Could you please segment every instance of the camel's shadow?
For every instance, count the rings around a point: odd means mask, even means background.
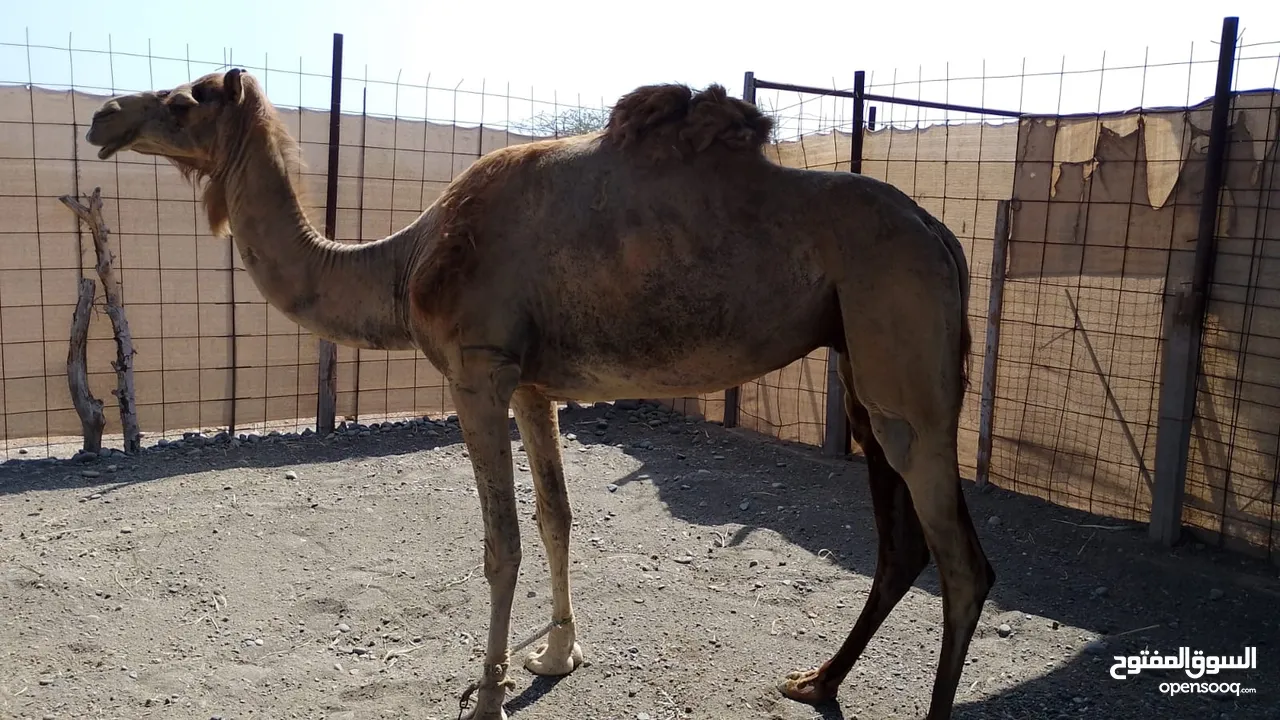
[[[533,680],[520,694],[508,699],[504,705],[506,712],[513,716],[528,708],[532,707],[536,702],[551,691],[563,680],[564,676],[557,677],[535,676]]]
[[[1116,682],[1107,673],[1113,655],[1186,645],[1210,653],[1237,653],[1246,645],[1268,647],[1280,638],[1271,609],[1280,597],[1275,571],[1265,563],[1191,545],[1166,550],[1149,542],[1144,526],[1092,515],[991,487],[981,491],[966,480],[964,494],[998,579],[988,599],[987,612],[1077,628],[1104,638],[1087,653],[1079,637],[1063,638],[1076,648],[1066,659],[1006,690],[968,701],[966,687],[983,671],[967,672],[956,701],[956,718],[1221,717],[1280,717],[1280,676],[1260,668],[1232,677],[1258,693],[1236,697],[1160,694],[1158,679],[1146,674],[1141,682]],[[709,527],[738,526],[724,538],[726,549],[742,545],[752,533],[765,528],[786,538],[789,542],[865,578],[874,575],[877,540],[863,460],[824,458],[818,449],[772,442],[746,432],[686,422],[675,415],[653,429],[643,419],[631,423],[627,415],[636,411],[587,408],[563,414],[563,432],[577,431],[579,442],[621,445],[641,466],[613,484],[651,483],[673,517]],[[931,563],[913,586],[940,599],[937,571]],[[736,467],[756,467],[747,475],[716,471],[717,454],[739,456]],[[851,680],[841,692],[846,703],[857,703],[857,686]],[[851,628],[861,606],[860,598],[845,610]],[[607,420],[609,428],[602,436],[592,431],[595,417]],[[843,717],[837,707],[813,709],[830,718]],[[834,651],[840,639],[833,639],[815,652],[820,655]],[[1211,600],[1210,587],[1226,591],[1223,599]],[[927,652],[930,678],[937,653]],[[922,701],[927,704],[928,688],[922,686]],[[654,433],[669,433],[671,440],[659,439]]]

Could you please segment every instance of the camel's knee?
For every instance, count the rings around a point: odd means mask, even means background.
[[[485,576],[490,584],[496,584],[515,581],[522,561],[522,549],[518,530],[513,533],[496,533],[485,539],[485,555],[484,570]]]
[[[567,538],[570,532],[572,524],[572,513],[562,481],[557,489],[545,492],[539,491],[537,495],[537,524],[540,534],[547,540],[558,538]]]

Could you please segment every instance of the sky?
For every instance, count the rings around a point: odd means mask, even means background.
[[[226,0],[205,4],[182,0],[132,2],[7,0],[0,32],[0,82],[91,88],[103,93],[168,87],[233,63],[265,77],[268,94],[278,106],[328,107],[333,32],[344,33],[344,111],[391,115],[498,124],[564,105],[606,106],[639,84],[680,81],[698,87],[717,81],[740,96],[745,70],[760,79],[827,88],[851,88],[855,69],[867,71],[872,92],[1028,112],[1094,112],[1199,102],[1212,94],[1222,17],[1240,16],[1241,63],[1235,88],[1280,87],[1280,3],[1270,0],[1159,6],[1096,0],[1054,3],[946,1],[856,3],[840,0],[770,4],[681,0],[611,3],[560,0],[542,7],[525,2],[390,2],[386,0]],[[798,132],[848,123],[848,101],[761,91],[756,100],[782,114]],[[938,121],[942,113],[894,105],[879,107],[879,121]],[[951,112],[946,119],[974,119]]]

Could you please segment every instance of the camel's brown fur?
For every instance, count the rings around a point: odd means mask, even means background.
[[[474,268],[477,258],[476,247],[478,227],[490,198],[521,168],[537,161],[551,147],[546,143],[532,143],[502,148],[480,158],[456,178],[442,193],[435,204],[438,240],[427,249],[410,282],[416,308],[430,308],[433,313],[447,313],[452,310],[460,287],[466,282]]]
[[[203,181],[210,228],[232,231],[248,272],[267,300],[304,327],[339,344],[382,349],[418,349],[446,376],[473,465],[484,527],[485,573],[490,592],[489,634],[474,720],[503,718],[510,616],[522,556],[507,415],[513,409],[533,467],[539,528],[550,568],[554,630],[524,664],[537,675],[567,675],[582,663],[568,573],[571,520],[553,400],[684,396],[723,389],[784,366],[826,344],[841,353],[839,369],[853,435],[867,454],[881,552],[872,591],[844,645],[821,667],[789,676],[780,687],[785,696],[807,702],[831,700],[866,644],[932,555],[937,562],[944,596],[942,646],[928,720],[949,718],[968,645],[994,577],[968,515],[957,472],[956,437],[972,339],[968,325],[969,271],[962,247],[946,226],[893,186],[855,174],[793,170],[770,163],[761,150],[773,127],[769,118],[716,85],[696,93],[681,85],[647,85],[619,99],[603,132],[495,150],[468,167],[416,221],[384,239],[355,245],[327,242],[307,220],[296,182],[297,148],[254,79],[232,70],[165,91],[113,98],[96,113],[87,137],[104,158],[123,148],[170,158],[191,182]]]

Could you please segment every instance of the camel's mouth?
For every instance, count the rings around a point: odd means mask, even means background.
[[[117,153],[119,150],[123,149],[126,143],[120,142],[107,144],[98,151],[97,156],[100,160],[106,160]]]
[[[122,150],[127,148],[137,139],[139,128],[119,121],[119,106],[113,101],[96,112],[85,136],[85,140],[92,145],[101,147],[97,155],[99,159],[106,160]]]
[[[101,160],[106,160],[122,150],[128,148],[136,138],[136,131],[127,132],[116,137],[102,137],[109,133],[92,125],[84,138],[89,144],[101,147],[96,156]]]

